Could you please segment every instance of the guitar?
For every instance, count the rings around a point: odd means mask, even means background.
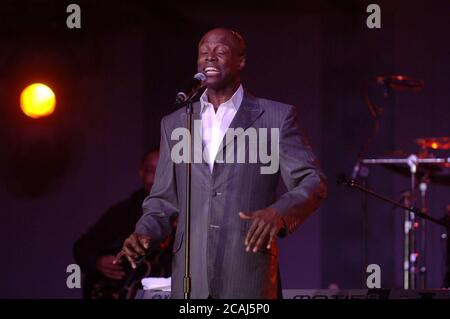
[[[146,277],[169,277],[171,273],[172,248],[173,244],[173,236],[171,236],[162,243],[158,249],[152,251],[148,254],[140,259],[136,263],[137,267],[133,269],[126,263],[124,263],[126,275],[122,280],[114,280],[99,274],[92,276],[85,281],[89,281],[86,293],[86,298],[91,299],[134,299],[138,290],[142,288],[141,280]]]

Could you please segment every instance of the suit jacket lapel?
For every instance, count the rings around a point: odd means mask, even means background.
[[[225,151],[225,147],[229,144],[234,140],[255,122],[263,113],[263,111],[259,105],[256,98],[252,95],[245,90],[243,100],[235,116],[230,124],[229,129],[234,129],[241,128],[244,130],[237,132],[233,139],[226,140],[226,133],[222,140],[221,145],[217,154],[216,157],[220,154]]]
[[[242,128],[244,131],[239,132],[234,136],[234,140],[255,122],[264,112],[259,105],[256,98],[248,92],[244,90],[244,95],[243,100],[235,116],[230,124],[229,128],[232,129]],[[194,130],[195,120],[201,121],[201,106],[200,102],[195,102],[193,105],[193,118],[194,122],[192,127],[194,137],[201,143],[198,145],[194,145],[194,150],[193,159],[201,158],[204,165],[209,169],[208,163],[203,162],[203,157],[198,157],[203,155],[203,147],[201,133],[201,122],[196,122],[200,125],[198,130]],[[223,152],[225,148],[233,139],[226,141],[226,133],[217,152],[216,159]],[[183,127],[186,127],[186,113],[182,112],[180,115]],[[193,139],[191,143],[195,143]]]

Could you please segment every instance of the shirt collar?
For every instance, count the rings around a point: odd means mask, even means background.
[[[237,112],[243,100],[243,89],[242,84],[241,84],[230,99],[223,103],[218,106],[220,107],[222,106],[227,107],[233,107]],[[209,106],[213,107],[211,103],[209,103],[207,93],[207,89],[206,89],[200,98],[201,109],[201,113],[204,111],[205,107]]]

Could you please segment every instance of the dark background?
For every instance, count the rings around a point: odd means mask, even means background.
[[[339,172],[350,174],[362,145],[371,133],[373,122],[363,98],[366,92],[384,111],[380,117],[380,132],[364,156],[371,157],[384,156],[397,149],[408,155],[419,150],[414,141],[417,137],[450,136],[450,41],[450,1],[299,1],[295,4],[264,1],[250,4],[243,1],[219,4],[206,1],[188,3],[129,1],[75,1],[81,8],[81,30],[66,28],[66,6],[74,1],[36,1],[2,1],[0,9],[0,240],[2,248],[0,267],[0,297],[39,298],[78,298],[82,291],[66,287],[66,266],[74,262],[71,249],[75,240],[112,204],[126,197],[140,185],[137,171],[141,156],[148,149],[159,143],[159,123],[162,116],[176,109],[172,102],[177,89],[195,72],[196,46],[202,34],[216,26],[232,27],[247,39],[248,55],[243,81],[245,87],[255,95],[294,104],[299,108],[301,127],[309,139],[329,180],[329,196],[320,210],[295,234],[280,241],[283,288],[325,288],[334,283],[343,288],[362,288],[365,283],[362,195],[334,183]],[[382,272],[382,287],[402,287],[402,212],[370,198],[367,202],[367,262],[380,264]],[[33,81],[47,82],[56,91],[58,108],[50,118],[30,120],[18,111],[18,97],[22,88]],[[441,228],[430,224],[428,246],[428,287],[442,287],[445,255]],[[409,185],[408,178],[381,167],[372,166],[366,182],[376,190],[398,200]],[[383,88],[373,82],[375,75],[404,74],[426,81],[422,92],[392,92],[383,98]],[[444,216],[444,207],[450,203],[449,185],[433,183],[429,195],[430,213],[437,218]],[[381,5],[382,29],[368,29],[366,25],[366,7],[370,2]],[[441,151],[435,155],[449,156]]]

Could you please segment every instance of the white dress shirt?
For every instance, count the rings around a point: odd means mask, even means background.
[[[243,100],[243,88],[241,84],[239,87],[229,100],[219,105],[216,113],[212,104],[208,102],[207,89],[200,98],[201,108],[202,134],[202,140],[204,149],[205,157],[211,171],[212,172],[215,159],[223,138],[229,126],[237,112]]]

